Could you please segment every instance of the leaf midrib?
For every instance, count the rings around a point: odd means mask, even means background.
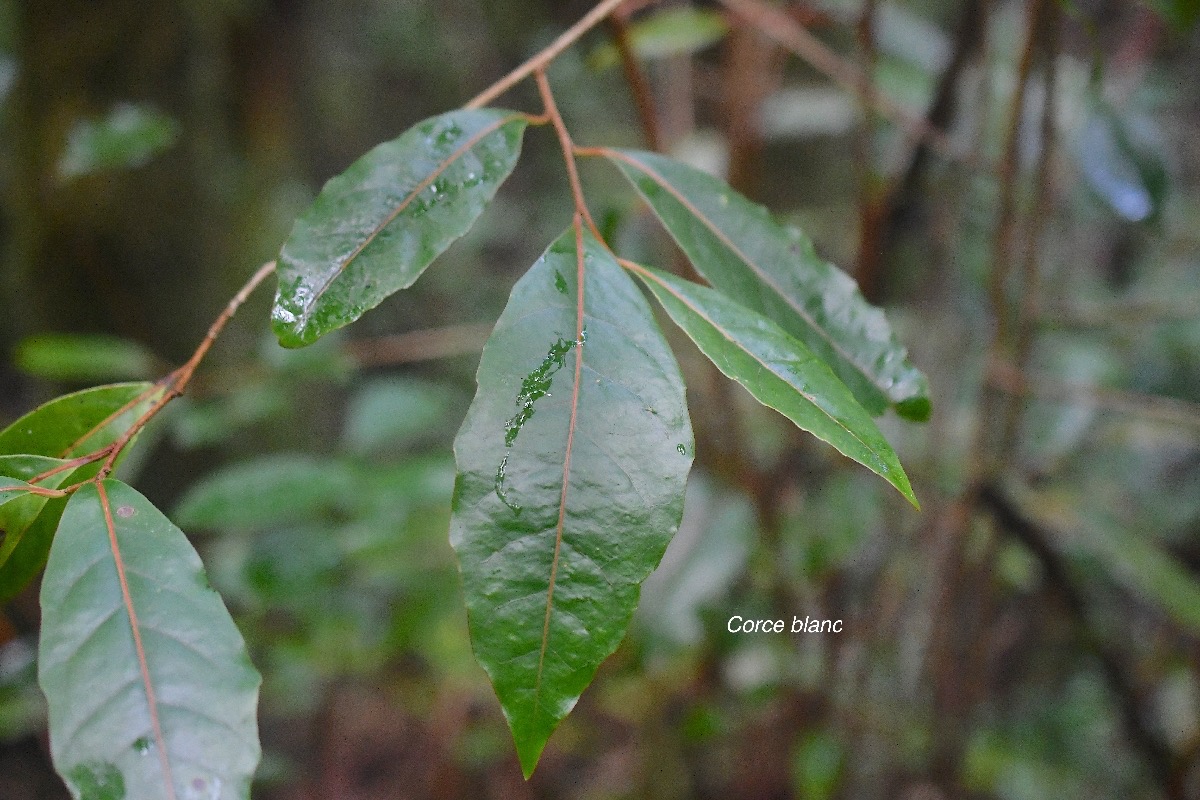
[[[349,266],[408,206],[417,197],[454,163],[485,138],[514,120],[529,117],[522,113],[514,113],[495,121],[478,132],[443,161],[439,162],[433,171],[410,191],[388,216],[375,226],[366,237],[336,268],[314,293],[307,306],[297,318],[297,328],[301,329],[307,326],[320,300],[334,282]]]
[[[555,543],[548,583],[546,605],[534,692],[534,716],[540,708],[541,689],[549,638],[558,565],[561,557],[570,471],[575,431],[577,426],[583,354],[586,344],[583,340],[585,281],[585,268],[584,237],[581,216],[577,213],[574,220],[576,265],[577,269],[576,306],[576,337],[574,375],[571,397],[569,422],[563,460],[563,471],[558,514],[555,532]]]
[[[887,393],[874,379],[868,370],[839,344],[802,306],[798,306],[758,264],[743,253],[713,221],[696,207],[663,176],[651,167],[619,151],[608,148],[599,148],[605,155],[626,162],[657,182],[691,213],[727,248],[750,269],[765,284],[790,308],[843,359],[855,369],[869,384],[886,397]]]
[[[881,458],[876,449],[861,438],[856,432],[849,428],[815,401],[812,395],[795,386],[766,362],[758,358],[701,309],[696,306],[653,272],[631,262],[637,269],[639,276],[654,280],[681,303],[707,323],[740,351],[765,368],[769,373],[785,383],[839,428],[848,434],[868,451],[877,457]]]
[[[140,626],[128,583],[124,561],[122,557],[105,482],[99,481],[96,486],[102,508],[111,552],[118,575],[118,580],[134,643],[138,665],[146,697],[152,732],[158,753],[169,800],[176,800],[173,776],[159,717],[157,699],[142,639]]]

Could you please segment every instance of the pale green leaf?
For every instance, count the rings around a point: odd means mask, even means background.
[[[42,626],[38,663],[39,680],[49,703],[50,746],[55,766],[77,798],[246,800],[260,753],[255,716],[260,677],[250,663],[243,640],[218,595],[208,586],[200,559],[180,530],[132,488],[112,479],[84,486],[72,496],[55,537],[41,590]]]

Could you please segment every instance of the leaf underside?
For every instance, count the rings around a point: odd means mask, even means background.
[[[664,156],[640,151],[604,149],[605,154],[637,189],[698,271],[712,285],[743,306],[766,315],[807,346],[833,369],[867,411],[877,416],[891,406],[903,417],[920,421],[928,418],[931,408],[926,377],[911,364],[882,311],[866,302],[851,277],[817,256],[811,242],[798,231],[777,224],[764,207],[754,204],[713,176]]]
[[[260,677],[249,661],[243,640],[218,595],[208,585],[198,556],[181,531],[141,495],[117,480],[82,486],[69,500],[50,553],[41,590],[42,628],[38,662],[40,682],[48,701],[51,750],[55,765],[78,799],[103,798],[245,800],[260,755],[255,714]]]
[[[470,228],[515,166],[529,118],[520,112],[486,109],[454,111],[422,121],[393,141],[379,145],[325,185],[313,205],[298,218],[277,262],[279,284],[271,320],[280,344],[295,348],[310,344],[324,334],[351,323],[393,293],[411,285],[438,255]]]
[[[524,774],[531,775],[547,739],[624,636],[643,581],[657,565],[681,518],[684,491],[694,446],[681,375],[644,296],[602,245],[576,227],[559,238],[518,282],[483,351],[477,377],[479,388],[454,445],[458,467],[450,538],[459,558],[475,656],[489,675],[508,720]]]
[[[744,385],[761,403],[779,411],[798,425],[887,480],[909,501],[917,505],[912,489],[895,453],[867,413],[829,367],[802,344],[765,316],[740,306],[718,292],[655,269],[641,267],[636,272],[670,316],[724,374]]]

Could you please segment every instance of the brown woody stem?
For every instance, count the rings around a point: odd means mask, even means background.
[[[603,0],[547,47],[486,89],[466,104],[465,108],[476,109],[487,105],[510,88],[537,71],[542,70],[561,53],[577,41],[582,35],[602,21],[616,10],[626,0]]]

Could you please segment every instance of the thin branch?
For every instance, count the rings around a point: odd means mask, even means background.
[[[759,0],[719,0],[731,11],[742,17],[759,30],[824,74],[848,92],[859,93],[867,83],[860,69],[827,46],[800,24],[783,12]],[[925,119],[906,108],[873,87],[868,87],[865,98],[879,114],[895,123],[912,139],[925,142],[946,159],[978,166],[973,155],[961,151],[944,132],[933,127]]]
[[[582,35],[602,21],[616,10],[626,0],[603,0],[547,47],[486,89],[466,104],[463,108],[474,109],[483,107],[532,74],[543,69],[560,54],[578,40]]]
[[[535,73],[536,82],[545,107],[545,112],[550,118],[559,140],[568,174],[575,210],[587,224],[599,242],[604,240],[600,233],[587,207],[575,160],[575,147],[555,102],[551,88],[543,70],[539,69]]]
[[[182,395],[198,366],[231,318],[254,290],[270,275],[275,271],[276,265],[273,261],[263,265],[235,295],[209,328],[204,338],[188,361],[158,382],[155,388],[163,392],[140,417],[112,443],[75,460],[86,464],[104,457],[104,462],[96,476],[58,490],[45,490],[62,492],[58,496],[71,493],[87,483],[100,483],[111,473],[120,454],[138,432],[173,399]],[[66,469],[64,464],[49,473],[50,474]],[[49,475],[44,474],[36,479],[43,479]]]
[[[177,371],[178,378],[174,388],[180,392],[185,388],[192,375],[228,322],[253,291],[270,275],[275,272],[276,262],[272,261],[264,264],[234,296],[219,316],[213,322],[200,345],[190,359]]]

